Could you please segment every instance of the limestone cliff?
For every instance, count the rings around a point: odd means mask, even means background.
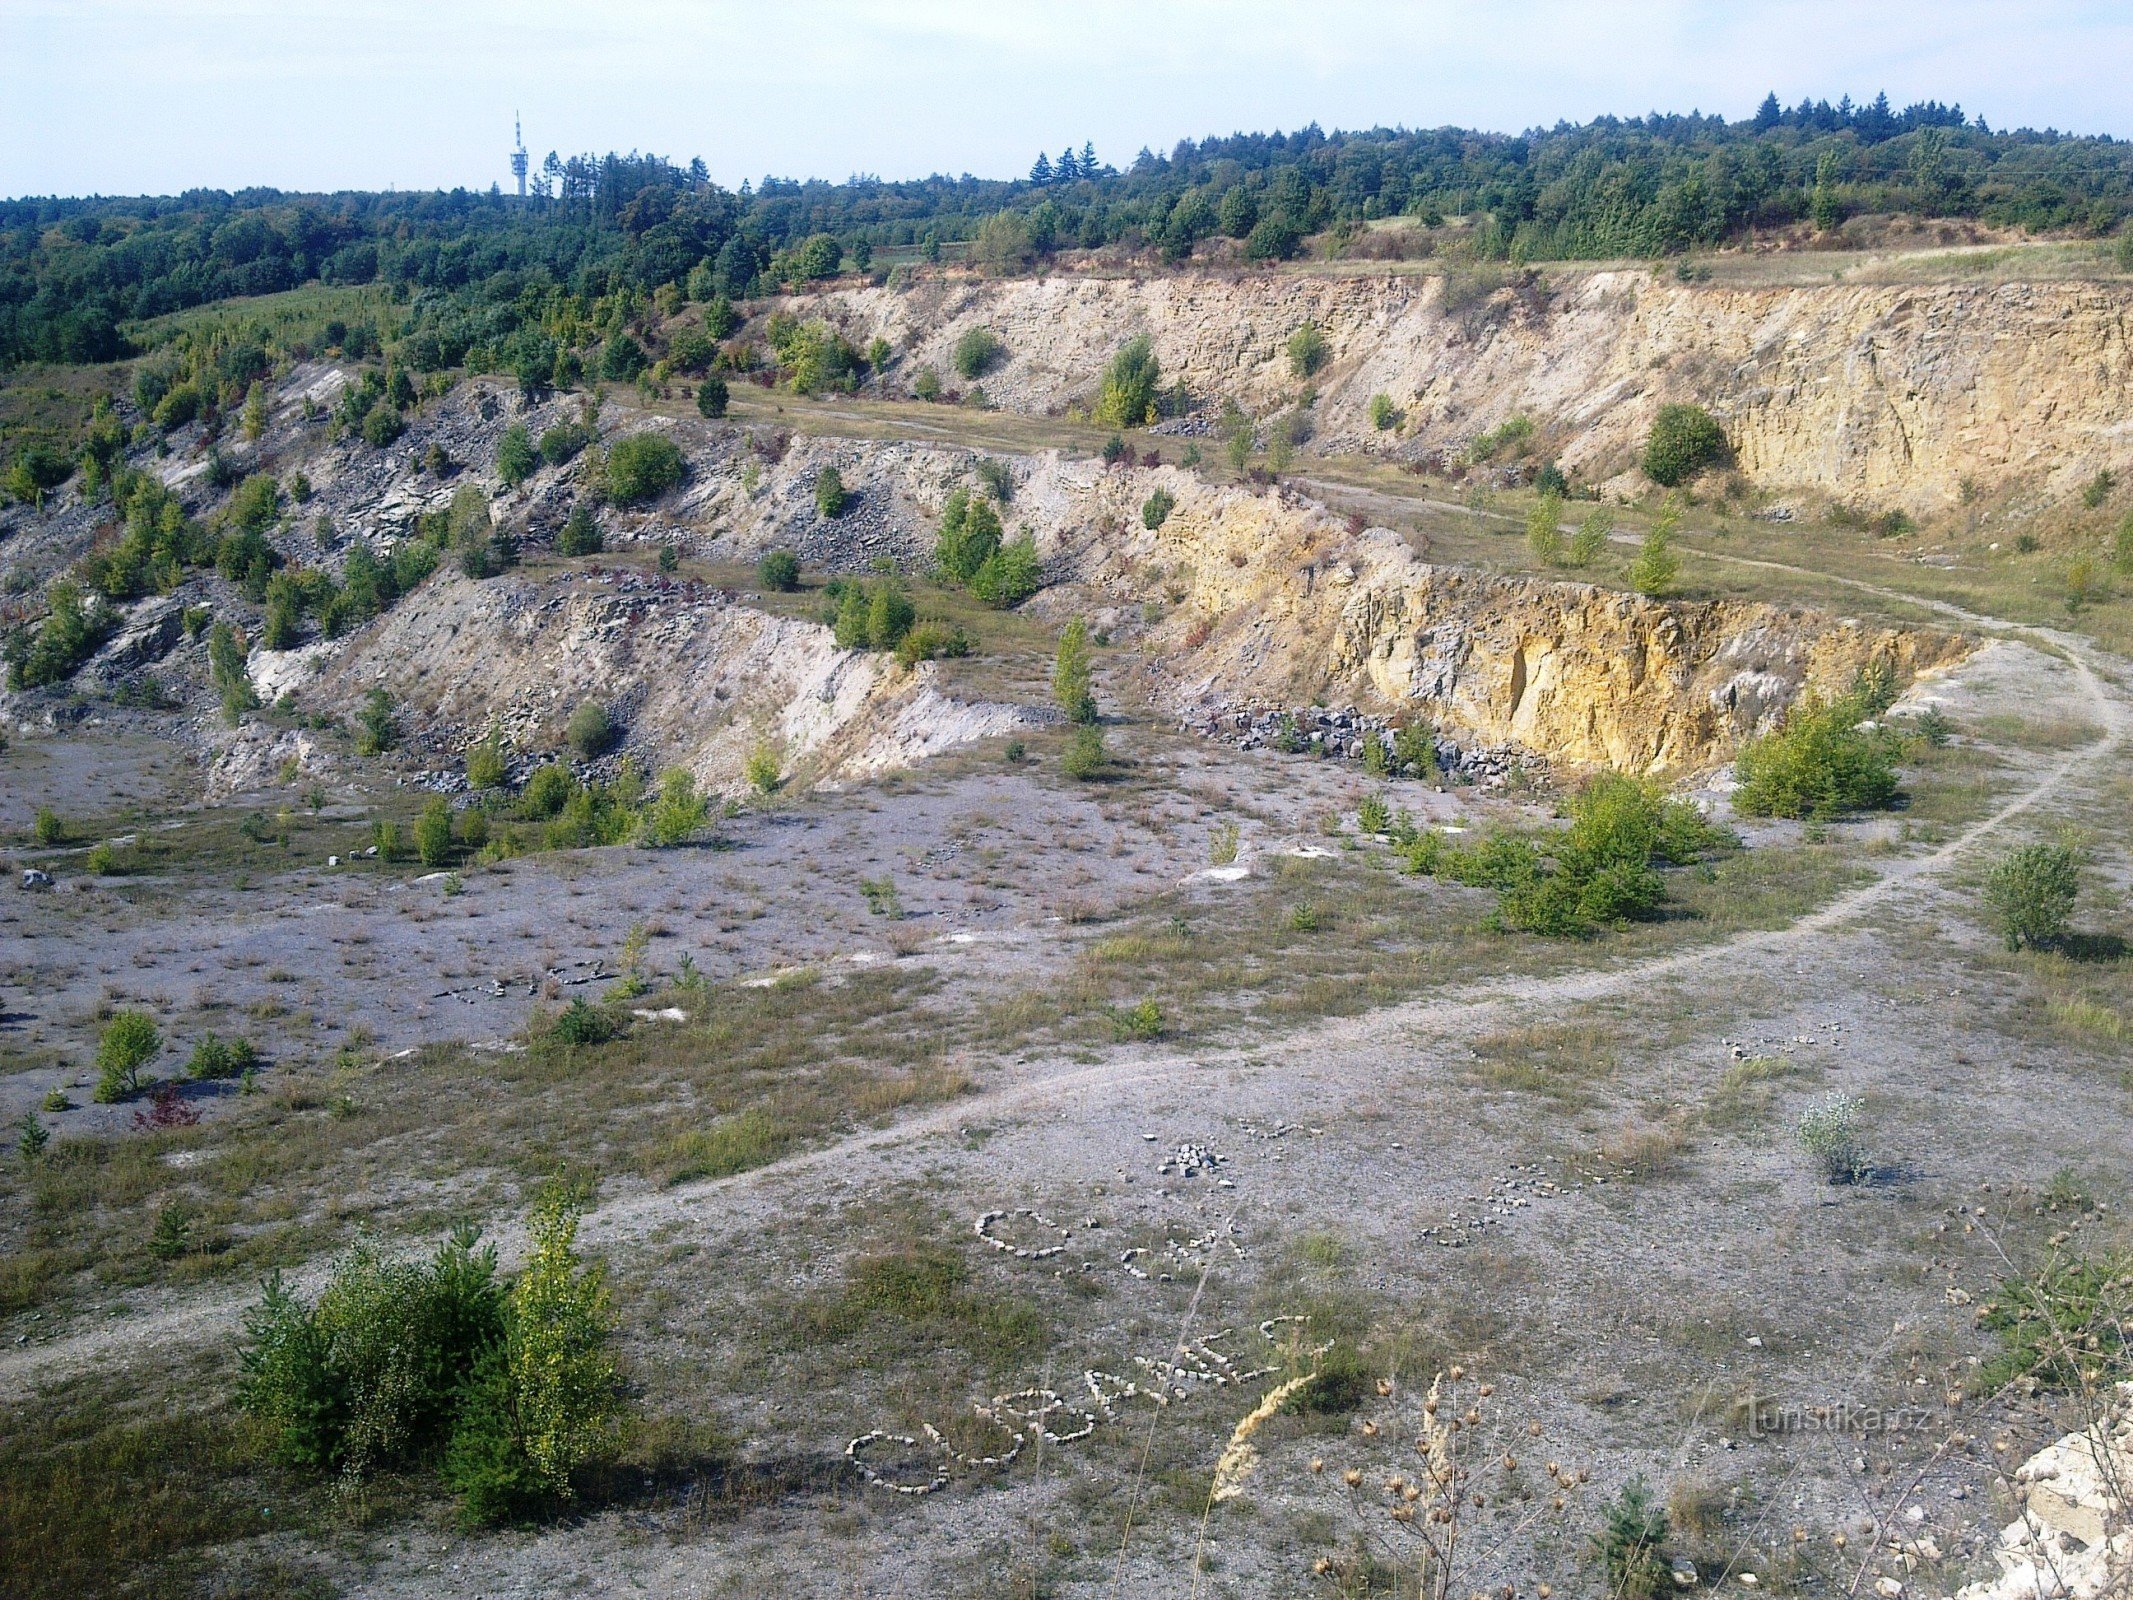
[[[1041,413],[1092,397],[1104,361],[1130,336],[1148,333],[1167,374],[1206,398],[1229,396],[1262,415],[1292,401],[1300,385],[1288,367],[1285,342],[1307,320],[1325,332],[1331,358],[1317,375],[1319,448],[1451,452],[1512,415],[1527,415],[1545,430],[1565,465],[1602,480],[1632,465],[1657,406],[1678,399],[1706,404],[1725,422],[1743,471],[1765,490],[1808,489],[1871,505],[1927,510],[1956,501],[1966,480],[1985,490],[2020,484],[2063,496],[2102,466],[2133,468],[2132,288],[2094,283],[1850,285],[1756,289],[1682,283],[1637,271],[1552,271],[1549,279],[1446,310],[1443,278],[1408,275],[1073,276],[838,291],[803,302],[865,339],[881,333],[899,349],[906,373],[925,363],[947,374],[955,338],[981,324],[1002,336],[1008,358],[982,381],[993,403]],[[1398,431],[1371,429],[1367,406],[1382,391],[1406,414]]]
[[[1969,645],[1952,634],[1872,626],[1814,611],[1743,602],[1655,601],[1582,583],[1538,581],[1428,564],[1390,529],[1355,531],[1317,505],[1283,494],[1213,486],[1181,468],[1118,470],[1050,454],[1018,460],[1007,522],[1032,536],[1052,578],[1068,587],[1032,603],[1055,615],[1099,609],[1141,650],[1156,698],[1174,710],[1255,700],[1298,705],[1321,698],[1381,712],[1416,712],[1483,743],[1516,742],[1560,760],[1655,772],[1693,771],[1726,761],[1743,738],[1770,725],[1801,693],[1840,694],[1869,663],[1883,663],[1902,680],[1961,658]],[[775,542],[805,542],[823,531],[803,499],[821,465],[833,464],[902,531],[890,544],[907,562],[925,560],[928,529],[951,489],[969,482],[968,453],[906,444],[877,447],[800,439],[750,493],[740,490],[741,461],[705,465],[693,492],[720,509],[716,546],[744,555]],[[1158,485],[1176,504],[1159,530],[1145,528],[1140,508]]]

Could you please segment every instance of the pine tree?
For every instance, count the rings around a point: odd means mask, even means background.
[[[1780,125],[1783,113],[1780,103],[1775,93],[1771,92],[1762,101],[1753,120],[1754,129],[1759,133],[1770,131]]]
[[[1632,589],[1651,598],[1661,596],[1672,587],[1679,570],[1679,561],[1671,549],[1671,538],[1680,523],[1679,502],[1670,499],[1653,522],[1630,569],[1629,578]]]
[[[1030,181],[1036,185],[1043,186],[1051,184],[1054,180],[1054,170],[1049,156],[1041,150],[1030,172]]]
[[[1055,165],[1054,169],[1057,180],[1062,183],[1070,183],[1082,176],[1073,148],[1069,147],[1062,151]]]
[[[1095,177],[1100,173],[1101,169],[1096,157],[1092,141],[1085,141],[1080,158],[1080,169],[1083,177]]]

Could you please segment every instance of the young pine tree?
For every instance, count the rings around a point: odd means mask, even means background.
[[[1085,725],[1095,724],[1097,717],[1097,708],[1093,693],[1093,672],[1087,624],[1078,618],[1070,622],[1060,636],[1052,683],[1054,700],[1071,721]]]
[[[1662,596],[1673,587],[1679,571],[1679,561],[1671,549],[1671,539],[1680,524],[1679,503],[1670,499],[1651,525],[1629,572],[1630,585],[1639,593],[1651,597]]]

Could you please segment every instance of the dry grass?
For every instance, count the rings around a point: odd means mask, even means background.
[[[1538,1093],[1570,1103],[1590,1101],[1594,1085],[1613,1076],[1619,1065],[1617,1050],[1622,1038],[1617,1030],[1589,1022],[1527,1024],[1484,1035],[1473,1041],[1477,1076],[1494,1086]]]

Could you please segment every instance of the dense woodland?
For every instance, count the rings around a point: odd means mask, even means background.
[[[1753,119],[1660,115],[1500,135],[1457,129],[1234,135],[1142,154],[1120,171],[1087,149],[1039,157],[1028,179],[810,182],[769,179],[731,192],[711,182],[700,159],[683,166],[655,156],[548,157],[527,199],[474,191],[297,195],[265,190],[156,197],[0,201],[0,363],[109,361],[135,352],[128,326],[183,308],[321,282],[450,295],[444,343],[495,344],[519,332],[526,298],[561,290],[588,302],[621,290],[684,285],[693,298],[734,297],[944,250],[1010,272],[1066,248],[1121,247],[1181,262],[1220,237],[1254,261],[1294,256],[1311,238],[1337,253],[1375,218],[1471,219],[1470,248],[1487,258],[1527,260],[1651,257],[1714,246],[1754,230],[1809,223],[1828,228],[1859,212],[1965,217],[2036,230],[2111,233],[2133,209],[2133,146],[2115,139],[1992,129],[1953,106],[1804,103],[1787,111],[1771,97]]]

